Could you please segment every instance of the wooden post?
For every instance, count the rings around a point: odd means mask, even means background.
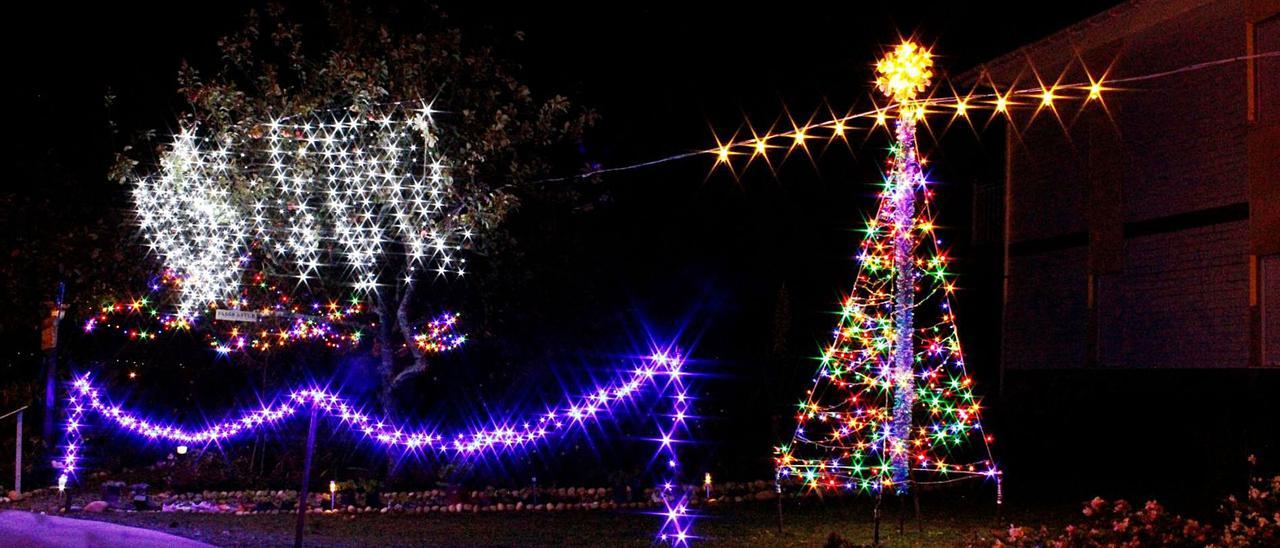
[[[303,540],[305,517],[307,507],[309,482],[316,434],[316,427],[318,408],[313,400],[310,418],[304,461],[302,482],[299,492],[294,547],[299,548],[303,547]]]
[[[15,448],[14,489],[19,495],[22,491],[21,483],[22,477],[23,441],[23,426],[24,412],[29,406],[24,406],[0,416],[0,421],[16,415]]]
[[[46,302],[50,314],[43,320],[41,328],[41,349],[44,353],[45,369],[45,391],[44,412],[42,430],[42,438],[47,447],[54,447],[55,432],[54,427],[56,408],[58,363],[57,350],[60,321],[64,317],[66,308],[63,303],[65,290],[64,282],[59,282],[57,289],[55,302],[50,303]]]
[[[54,425],[56,412],[57,363],[56,344],[56,338],[52,342],[55,346],[44,349],[45,355],[45,380],[44,413],[42,429],[42,437],[47,448],[56,446]],[[56,333],[57,325],[55,321],[46,330],[51,333]]]
[[[18,410],[16,418],[15,451],[14,489],[21,496],[22,490],[23,442],[23,410]]]

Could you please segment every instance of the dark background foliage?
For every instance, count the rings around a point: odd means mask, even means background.
[[[462,312],[473,343],[440,361],[404,395],[415,416],[459,417],[479,411],[535,409],[628,354],[645,351],[649,329],[657,341],[678,336],[707,374],[700,382],[702,465],[731,477],[769,477],[771,446],[788,433],[790,407],[808,385],[819,346],[827,339],[839,295],[851,282],[857,228],[871,209],[886,141],[877,134],[790,157],[771,171],[757,167],[739,176],[712,170],[710,158],[689,159],[575,183],[554,183],[520,195],[519,205],[490,238],[499,244],[470,259],[474,278],[440,289]],[[936,46],[941,73],[955,73],[1100,11],[1112,1],[1061,3],[1048,12],[1018,3],[831,4],[649,3],[634,6],[467,2],[444,6],[440,28],[461,28],[464,39],[514,63],[515,77],[541,97],[560,95],[600,115],[595,125],[568,149],[541,159],[527,178],[575,174],[587,166],[615,166],[710,147],[715,137],[809,120],[870,105],[871,64],[883,47],[910,33]],[[127,294],[156,267],[132,234],[123,187],[108,179],[117,154],[145,130],[164,136],[190,113],[176,79],[184,61],[201,68],[220,63],[217,38],[237,28],[256,2],[158,3],[64,7],[45,3],[16,8],[26,31],[6,36],[12,57],[11,173],[2,190],[3,285],[11,301],[0,316],[4,409],[33,399],[38,368],[38,319],[58,280],[67,282],[73,320],[110,290]],[[81,337],[70,323],[64,355],[83,368],[96,361],[103,377],[135,401],[154,402],[156,412],[193,408],[210,414],[302,378],[319,378],[357,394],[371,394],[368,353],[341,354],[305,350],[264,360],[219,359],[179,336],[147,345],[130,345],[107,336]],[[957,126],[923,141],[939,185],[942,235],[952,243],[961,292],[956,314],[980,393],[995,394],[999,275],[969,247],[971,188],[1001,177],[1002,132],[997,124],[988,129]],[[993,397],[993,429],[1036,434],[1039,419],[1079,413],[1072,435],[1082,435],[1117,408],[1048,410],[1022,421],[1007,417]],[[626,447],[582,443],[562,448],[556,462],[602,461],[592,474],[625,464]],[[335,441],[328,462],[368,463],[370,451]],[[291,5],[309,29],[326,23],[325,11]],[[1010,447],[1011,461],[1032,462],[1041,443]],[[273,441],[282,453],[296,446],[296,431],[284,430]],[[1079,379],[1060,388],[1073,395],[1094,391],[1093,380]],[[486,473],[514,476],[544,464],[516,464]],[[1009,401],[1034,401],[1039,391],[1012,395]],[[1127,394],[1101,392],[1098,403]],[[1123,402],[1120,410],[1141,408],[1141,402]],[[139,459],[164,456],[160,447]],[[1072,485],[1065,496],[1090,487]]]

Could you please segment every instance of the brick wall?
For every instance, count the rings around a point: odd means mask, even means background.
[[[1234,63],[1142,83],[1139,90],[1117,94],[1117,120],[1131,165],[1123,186],[1126,221],[1170,215],[1190,210],[1242,202],[1247,199],[1246,166],[1247,87],[1245,63]],[[1244,55],[1247,35],[1242,6],[1237,2],[1216,2],[1185,14],[1170,24],[1157,26],[1126,39],[1117,70],[1127,74],[1152,74],[1194,64]]]
[[[1101,355],[1100,364],[1113,363],[1130,367],[1243,367],[1248,360],[1248,295],[1247,222],[1233,222],[1174,232],[1126,239],[1124,265],[1115,302],[1099,302],[1098,307],[1119,309],[1119,325],[1109,327],[1123,332],[1123,346],[1113,349],[1118,355]]]
[[[1081,367],[1085,364],[1086,287],[1085,252],[1083,247],[1061,251],[1040,253],[1012,259],[1009,266],[1007,297],[1005,310],[1002,360],[1005,368],[1020,369]]]
[[[1261,293],[1262,347],[1262,365],[1280,368],[1280,254],[1262,258],[1262,275],[1263,280]]]

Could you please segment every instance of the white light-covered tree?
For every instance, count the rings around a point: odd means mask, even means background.
[[[177,280],[174,320],[195,324],[211,308],[257,308],[263,305],[243,299],[247,273],[262,273],[269,277],[293,279],[285,293],[335,296],[347,289],[355,300],[373,300],[379,327],[398,328],[413,359],[412,365],[397,372],[392,384],[426,369],[426,353],[414,341],[423,322],[409,316],[414,293],[423,277],[464,276],[465,259],[456,253],[472,236],[461,205],[448,206],[454,190],[443,159],[435,154],[430,107],[424,105],[415,109],[380,107],[381,114],[335,111],[266,123],[264,130],[217,140],[199,137],[199,127],[186,128],[160,156],[159,171],[135,179],[133,194],[140,227],[149,245]]]
[[[514,77],[515,66],[496,57],[489,47],[471,47],[457,30],[439,26],[445,17],[433,8],[410,14],[333,3],[326,5],[329,36],[321,47],[303,46],[302,28],[274,7],[264,17],[251,13],[244,28],[220,40],[221,62],[210,72],[183,65],[178,85],[190,108],[173,140],[160,144],[153,164],[122,156],[117,172],[132,183],[138,221],[146,241],[172,275],[174,291],[172,322],[191,323],[214,315],[210,308],[268,309],[246,297],[259,287],[279,288],[271,298],[318,303],[300,315],[329,320],[299,330],[353,329],[355,339],[371,333],[378,360],[383,407],[394,408],[394,389],[427,370],[431,352],[450,347],[431,337],[441,324],[430,321],[442,289],[467,274],[465,250],[501,253],[502,238],[486,239],[519,202],[519,191],[550,171],[557,146],[574,141],[595,117],[557,95],[542,101]],[[287,324],[299,316],[296,309],[282,320]]]

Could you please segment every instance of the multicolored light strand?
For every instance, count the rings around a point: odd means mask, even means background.
[[[286,293],[260,273],[252,274],[238,297],[210,307],[191,317],[185,317],[176,312],[164,312],[158,303],[182,284],[183,279],[169,270],[151,282],[149,296],[106,303],[83,324],[83,332],[90,333],[105,329],[116,331],[131,341],[155,341],[159,333],[191,331],[199,325],[209,346],[221,354],[251,350],[264,352],[283,348],[299,342],[313,342],[339,350],[352,349],[365,339],[365,327],[376,321],[356,294],[346,301],[312,302],[308,306]],[[425,353],[432,354],[454,350],[466,342],[466,336],[456,331],[458,315],[447,311],[426,324],[421,332],[413,336],[414,344]],[[238,320],[226,321],[221,319],[219,310],[235,312]]]
[[[845,299],[834,341],[825,351],[811,391],[797,409],[797,427],[790,443],[777,447],[776,464],[780,483],[796,477],[810,488],[879,492],[887,488],[902,493],[913,484],[942,481],[957,477],[999,477],[980,420],[981,407],[965,367],[950,300],[954,287],[945,268],[949,261],[935,233],[930,204],[933,193],[919,163],[915,135],[920,109],[916,96],[927,88],[932,63],[928,50],[904,44],[879,64],[878,88],[896,105],[895,138],[876,217],[869,221],[857,256],[859,271],[852,293]],[[972,435],[980,436],[982,458],[971,462],[952,462],[953,453],[962,452]]]
[[[438,353],[456,349],[466,342],[466,336],[454,331],[458,318],[457,314],[446,313],[428,323],[425,331],[414,337],[415,345],[425,353]]]
[[[613,415],[615,411],[641,398],[656,400],[667,398],[671,403],[671,413],[662,417],[670,422],[659,427],[658,455],[669,469],[661,488],[666,516],[657,539],[673,545],[686,545],[692,537],[687,494],[678,482],[680,463],[675,445],[688,442],[691,399],[683,380],[685,360],[677,350],[663,350],[637,361],[627,372],[540,415],[524,420],[486,418],[473,423],[490,425],[482,428],[467,428],[453,432],[433,427],[417,427],[370,415],[335,391],[316,386],[296,389],[259,407],[230,413],[228,419],[196,428],[179,427],[175,421],[156,419],[113,403],[87,373],[75,376],[66,399],[63,453],[58,462],[61,472],[56,483],[61,491],[73,481],[81,467],[85,418],[91,413],[118,431],[129,433],[149,442],[165,442],[184,445],[219,444],[250,433],[279,426],[288,420],[307,416],[306,411],[314,406],[321,416],[337,422],[341,427],[385,448],[419,454],[475,458],[527,450]]]

